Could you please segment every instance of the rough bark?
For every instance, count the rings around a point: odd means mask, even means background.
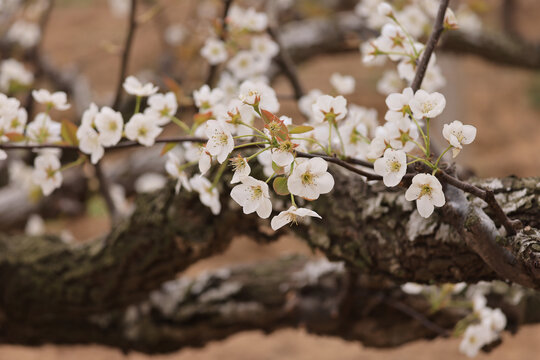
[[[0,342],[33,345],[49,342],[60,344],[83,344],[98,343],[123,349],[152,353],[171,352],[182,348],[203,346],[210,341],[219,340],[241,331],[258,330],[270,332],[287,327],[301,328],[311,333],[338,337],[352,341],[361,341],[365,346],[380,347],[394,347],[410,341],[448,335],[458,321],[468,314],[467,308],[446,307],[434,312],[430,311],[431,305],[424,295],[407,295],[397,287],[385,289],[364,287],[356,283],[341,263],[331,263],[324,259],[312,260],[296,257],[289,257],[269,262],[219,270],[203,274],[194,279],[182,278],[168,281],[141,301],[128,307],[86,316],[63,318],[44,318],[25,323],[6,316],[0,332]],[[530,293],[517,305],[511,305],[496,295],[490,297],[490,305],[503,308],[508,318],[508,330],[514,330],[526,320],[533,322],[540,320],[538,306],[540,299],[537,294]]]

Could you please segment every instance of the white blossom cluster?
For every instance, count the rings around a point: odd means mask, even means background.
[[[383,65],[387,59],[397,63],[397,70],[387,70],[377,85],[377,90],[386,95],[400,90],[407,83],[411,83],[415,75],[417,63],[421,56],[426,46],[418,40],[426,37],[431,29],[431,25],[437,13],[439,5],[439,0],[415,0],[399,2],[399,7],[394,7],[382,0],[360,0],[355,9],[357,14],[366,21],[367,25],[375,29],[381,29],[381,36],[363,43],[360,48],[363,55],[363,63],[370,65]],[[463,28],[471,33],[480,31],[481,23],[474,13],[463,4],[456,14],[448,7],[444,21],[445,29],[452,29]],[[430,92],[439,90],[445,85],[446,81],[436,60],[432,54],[421,88]]]
[[[49,0],[37,0],[30,2],[26,2],[19,0],[0,0],[0,25],[6,24],[10,26],[0,26],[1,29],[6,29],[5,34],[0,33],[9,42],[17,45],[24,49],[32,48],[37,45],[41,38],[41,30],[39,26],[39,19],[49,6]]]
[[[227,62],[226,67],[228,71],[223,74],[221,80],[222,86],[236,82],[259,77],[267,71],[273,57],[277,55],[279,50],[278,46],[265,31],[268,25],[268,19],[266,13],[258,12],[251,8],[245,9],[233,4],[228,13],[225,23],[226,28],[221,30],[222,37],[214,36],[207,39],[201,50],[201,54],[212,66]]]

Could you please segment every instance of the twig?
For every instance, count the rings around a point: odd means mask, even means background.
[[[225,41],[227,32],[226,25],[226,18],[233,1],[234,0],[223,0],[224,7],[221,19],[221,24],[222,28],[219,36],[220,40]],[[205,83],[211,87],[213,87],[215,80],[216,74],[217,76],[218,65],[211,65]]]
[[[420,87],[426,72],[429,61],[433,52],[444,29],[444,19],[449,2],[449,0],[441,0],[441,1],[431,34],[426,45],[416,71],[415,77],[411,85],[414,92],[421,88]]]
[[[282,72],[288,80],[292,87],[294,92],[294,98],[297,100],[301,98],[304,94],[303,88],[299,79],[297,71],[293,61],[291,57],[283,45],[279,36],[277,29],[272,25],[270,25],[267,30],[272,39],[277,43],[279,48],[279,52],[275,60]]]
[[[389,306],[394,308],[416,320],[425,327],[430,330],[436,333],[442,337],[449,337],[449,332],[445,329],[435,323],[419,312],[403,303],[385,296],[382,301]]]
[[[123,93],[122,86],[126,76],[128,62],[131,49],[133,41],[133,38],[136,26],[136,21],[135,17],[136,13],[136,8],[137,0],[131,0],[131,7],[129,17],[128,31],[126,37],[121,60],[120,71],[119,76],[117,82],[116,93],[112,108],[117,110],[121,102]]]
[[[382,176],[365,171],[354,166],[347,162],[336,157],[329,156],[320,154],[313,154],[301,152],[296,152],[297,157],[312,158],[318,157],[327,161],[338,165],[350,171],[360,175],[365,176],[369,180],[382,180]]]
[[[101,163],[94,164],[95,174],[99,183],[99,189],[106,203],[109,213],[111,220],[111,226],[118,222],[119,214],[117,210],[111,195],[110,190],[107,186],[108,184],[108,180],[102,170]]]
[[[436,175],[442,180],[455,187],[471,194],[485,201],[493,212],[494,215],[504,227],[508,234],[508,235],[512,235],[516,234],[516,230],[521,228],[523,224],[518,220],[512,220],[505,214],[495,198],[493,191],[480,188],[468,183],[462,181],[441,170],[439,170]]]

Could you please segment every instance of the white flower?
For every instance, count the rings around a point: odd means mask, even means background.
[[[79,148],[83,153],[91,155],[91,160],[92,164],[96,164],[104,155],[104,149],[99,140],[99,135],[93,128],[89,126],[81,125],[78,129],[76,135],[79,141]]]
[[[270,216],[272,209],[272,204],[270,200],[269,190],[268,186],[265,182],[255,179],[250,176],[241,178],[241,184],[234,187],[231,191],[231,198],[243,207],[243,211],[246,215],[256,211],[259,216],[264,219],[268,218]]]
[[[446,100],[444,96],[440,93],[436,92],[430,94],[424,90],[420,89],[415,93],[414,98],[410,100],[409,104],[414,117],[419,119],[424,118],[433,118],[441,114],[444,109],[446,104]]]
[[[32,122],[28,124],[26,131],[27,136],[30,142],[38,144],[51,143],[57,142],[61,141],[61,124],[53,121],[51,119],[47,114],[43,113],[39,113]]]
[[[396,112],[405,113],[409,105],[409,104],[414,97],[413,89],[409,87],[403,90],[402,93],[393,93],[388,95],[385,101],[387,106],[388,106],[389,110]]]
[[[108,3],[110,10],[114,16],[121,18],[127,16],[127,15],[131,8],[131,4],[130,0],[108,0]]]
[[[145,109],[145,114],[156,119],[156,124],[159,126],[163,126],[170,122],[171,117],[175,116],[178,108],[177,98],[173,92],[169,92],[165,94],[154,94],[148,98],[148,103],[149,107]]]
[[[429,26],[429,20],[425,13],[417,6],[413,5],[410,5],[403,8],[403,10],[396,14],[396,17],[401,24],[412,36],[412,37],[417,38],[422,35],[426,26]]]
[[[117,112],[112,109],[108,107],[103,107],[99,113],[95,117],[94,123],[99,133],[99,142],[104,146],[113,146],[117,144],[122,137],[123,125],[124,127],[123,119],[121,113]]]
[[[22,47],[26,48],[30,48],[36,46],[41,36],[41,32],[38,24],[21,20],[18,20],[10,27],[6,35],[6,37],[9,41],[19,43]]]
[[[26,110],[23,108],[19,108],[13,112],[8,111],[2,114],[2,111],[0,111],[0,134],[2,130],[6,133],[10,133],[10,132],[22,134],[26,125],[28,116]]]
[[[63,179],[60,170],[61,164],[58,158],[51,154],[37,156],[34,161],[33,181],[36,185],[40,186],[45,196],[50,195],[56,188],[60,187]]]
[[[258,36],[253,36],[251,40],[251,48],[252,52],[261,57],[266,58],[272,58],[279,53],[279,47],[269,36],[265,35]]]
[[[384,71],[383,75],[377,84],[377,91],[382,94],[387,95],[397,92],[403,88],[403,80],[399,76],[397,72],[393,70]]]
[[[285,225],[289,223],[297,223],[299,217],[301,218],[307,216],[321,218],[315,211],[309,209],[303,208],[298,208],[292,205],[288,210],[280,212],[277,216],[273,217],[271,221],[271,227],[273,230],[277,230]]]
[[[234,184],[239,182],[245,177],[249,176],[251,169],[247,160],[243,157],[239,155],[239,156],[235,158],[230,160],[232,164],[234,173],[230,184]]]
[[[193,190],[197,191],[199,194],[200,200],[204,205],[209,207],[214,215],[218,215],[221,210],[221,205],[219,199],[219,194],[216,188],[211,185],[210,181],[206,177],[200,176],[196,176],[190,179],[190,183]]]
[[[148,147],[154,145],[156,137],[162,132],[162,128],[157,125],[155,121],[140,113],[136,113],[138,114],[134,114],[125,126],[125,134],[128,139],[139,142],[141,144]]]
[[[467,357],[475,357],[483,346],[489,343],[491,338],[491,330],[487,327],[481,324],[476,325],[472,325],[468,326],[464,334],[464,337],[459,347],[460,352],[464,353]]]
[[[294,158],[292,151],[294,145],[289,141],[281,142],[279,148],[271,148],[272,160],[273,162],[280,167],[284,167],[289,165],[293,162]]]
[[[355,88],[355,80],[353,76],[342,75],[338,73],[333,73],[330,78],[330,83],[339,94],[345,95],[352,94]]]
[[[455,30],[459,28],[458,22],[456,17],[453,11],[449,8],[447,8],[444,19],[444,27],[447,29]]]
[[[32,90],[32,95],[35,101],[42,104],[46,104],[49,107],[54,108],[58,110],[66,110],[70,108],[70,104],[67,103],[67,96],[65,92],[56,92],[51,94],[50,92],[44,89],[38,90]]]
[[[218,88],[212,89],[211,90],[209,86],[205,84],[199,90],[195,90],[193,94],[194,102],[198,109],[202,112],[212,109],[216,105],[222,100],[224,95],[222,90]]]
[[[369,28],[378,29],[384,25],[389,19],[385,16],[381,15],[378,11],[378,7],[382,0],[362,0],[356,5],[355,10],[356,14],[366,19]]]
[[[443,206],[445,203],[445,198],[442,190],[442,186],[439,181],[435,176],[428,174],[416,174],[412,180],[412,184],[407,190],[405,194],[406,200],[411,201],[416,200],[418,211],[422,217],[427,218],[434,212],[434,206],[439,207]]]
[[[33,74],[25,68],[23,64],[14,59],[7,59],[1,63],[0,68],[0,89],[5,92],[9,91],[12,84],[18,84],[27,86],[31,84],[33,80]]]
[[[145,173],[137,178],[134,184],[134,188],[136,192],[140,194],[143,193],[151,193],[163,188],[166,184],[167,180],[162,174],[158,173]]]
[[[123,84],[123,87],[127,93],[133,95],[143,97],[149,96],[158,92],[158,88],[151,83],[147,83],[143,85],[138,79],[133,76],[128,76]]]
[[[184,40],[186,38],[187,32],[185,28],[182,24],[178,23],[174,24],[172,24],[168,26],[164,33],[164,38],[167,43],[168,44],[172,46],[177,46],[181,44]]]
[[[322,91],[318,89],[313,89],[299,99],[298,104],[299,110],[310,120],[313,116],[313,112],[312,107],[313,105],[317,100],[319,96],[323,95]]]
[[[247,80],[241,83],[239,91],[239,98],[245,103],[251,105],[255,103],[258,98],[259,102],[259,108],[274,113],[278,112],[280,108],[280,105],[275,92],[274,89],[262,81],[257,81]]]
[[[205,43],[201,50],[201,55],[212,65],[216,65],[222,63],[227,60],[228,56],[227,50],[224,42],[218,39],[212,38],[208,38]]]
[[[389,17],[393,15],[393,10],[392,6],[385,2],[382,2],[382,3],[378,5],[377,10],[380,15],[387,17]]]
[[[176,194],[178,193],[183,185],[188,191],[192,190],[190,185],[189,180],[183,168],[184,162],[184,156],[182,151],[179,150],[181,149],[177,147],[167,153],[168,159],[165,164],[165,168],[168,174],[175,179],[177,179],[177,183],[175,187]]]
[[[319,198],[320,194],[325,194],[331,191],[334,185],[334,179],[332,175],[327,172],[328,165],[326,161],[320,158],[313,158],[296,165],[288,179],[287,184],[289,191],[294,195],[300,196],[308,200],[314,200]]]
[[[346,116],[347,112],[347,103],[346,99],[342,96],[333,97],[328,95],[322,95],[317,98],[316,102],[312,105],[313,119],[316,122],[323,122],[330,119],[337,121],[342,119]]]
[[[476,136],[477,131],[475,127],[471,125],[463,125],[463,123],[455,119],[452,123],[444,125],[442,133],[444,138],[448,141],[453,148],[453,157],[455,158],[459,153],[462,148],[462,144],[469,144],[473,142]]]
[[[498,337],[498,333],[502,331],[506,327],[507,321],[505,314],[498,307],[497,309],[485,308],[480,313],[481,322],[486,326],[493,331],[494,335],[494,340]]]
[[[237,79],[243,80],[253,76],[261,72],[260,59],[253,52],[249,51],[241,50],[228,62],[227,67],[233,74]],[[266,64],[263,68],[266,69]]]
[[[206,150],[211,156],[216,156],[219,163],[223,163],[227,158],[229,154],[233,151],[234,147],[234,140],[231,133],[227,128],[226,124],[216,120],[209,120],[206,124],[205,134],[209,139],[206,145]]]
[[[404,283],[406,284],[401,285],[401,290],[406,293],[408,294],[415,295],[422,293],[425,287],[423,285],[416,283],[410,282]]]
[[[386,187],[392,187],[398,185],[401,180],[406,173],[407,167],[406,155],[404,151],[400,150],[387,149],[385,152],[383,157],[376,160],[374,164],[374,171],[379,175],[383,176],[383,181]]]
[[[237,98],[238,95],[239,81],[227,71],[223,71],[218,82],[217,87],[223,91],[225,100],[230,101]]]
[[[28,219],[25,226],[25,234],[29,236],[39,236],[44,235],[46,230],[45,223],[42,217],[37,214],[32,214]]]
[[[260,32],[265,30],[268,24],[268,19],[266,14],[261,12],[257,12],[254,8],[250,8],[246,10],[239,7],[239,6],[233,5],[230,9],[227,17],[230,24],[233,28],[243,29],[255,32]]]

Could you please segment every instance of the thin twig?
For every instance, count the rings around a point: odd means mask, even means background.
[[[219,37],[221,41],[225,41],[227,36],[226,18],[233,1],[234,0],[223,0],[224,6],[222,16],[220,20],[222,28]],[[211,87],[213,87],[215,80],[216,74],[217,76],[218,65],[211,65],[205,83]]]
[[[419,63],[418,63],[416,72],[415,77],[411,85],[414,92],[416,92],[420,88],[427,69],[428,64],[432,54],[444,29],[444,19],[449,2],[449,0],[441,0],[441,1],[431,34],[426,45]]]
[[[318,157],[327,161],[338,165],[350,171],[360,175],[365,176],[369,180],[382,180],[382,176],[360,169],[352,165],[344,160],[339,159],[339,158],[326,155],[318,154],[313,154],[301,152],[296,152],[297,157],[312,158]]]
[[[116,93],[112,108],[117,110],[121,102],[123,93],[122,86],[125,79],[126,75],[130,52],[132,47],[134,33],[136,28],[136,21],[135,17],[136,13],[136,8],[137,0],[131,0],[131,7],[129,17],[128,30],[124,46],[121,60],[120,71],[119,76],[117,82]]]
[[[471,184],[462,181],[450,175],[444,171],[440,170],[436,173],[438,177],[445,182],[455,187],[471,194],[485,201],[492,211],[494,215],[504,227],[509,236],[516,234],[516,230],[521,228],[523,224],[518,220],[512,220],[505,214],[495,198],[493,191],[480,188]]]
[[[383,302],[388,305],[416,320],[425,327],[430,330],[436,333],[442,337],[449,337],[449,333],[448,331],[429,319],[425,316],[411,307],[402,302],[392,299],[388,297],[383,297]]]

